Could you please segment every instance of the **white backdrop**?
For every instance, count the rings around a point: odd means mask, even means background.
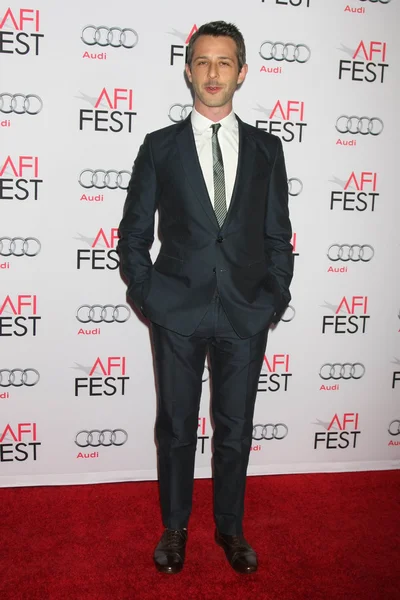
[[[270,336],[258,393],[249,474],[261,474],[398,468],[400,463],[400,363],[399,204],[397,196],[397,102],[399,91],[399,2],[365,0],[252,0],[248,1],[206,0],[194,8],[182,0],[144,4],[138,0],[89,0],[79,3],[38,0],[27,8],[14,1],[0,12],[0,486],[81,483],[156,478],[156,454],[154,442],[155,391],[148,326],[128,307],[114,249],[132,163],[146,133],[186,117],[192,98],[183,78],[185,46],[192,32],[205,21],[223,19],[238,24],[247,42],[249,75],[235,98],[235,110],[243,120],[283,137],[291,194],[290,205],[296,257],[291,306]],[[195,475],[210,476],[210,436],[208,372],[205,368]],[[160,247],[156,240],[152,250],[153,258]]]

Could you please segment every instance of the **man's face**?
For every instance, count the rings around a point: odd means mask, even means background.
[[[247,65],[244,65],[239,73],[236,43],[232,38],[225,36],[216,36],[202,35],[195,41],[192,63],[190,67],[186,64],[186,72],[189,80],[192,84],[196,98],[207,107],[221,107],[231,102],[234,93],[238,84],[243,82],[247,73]]]

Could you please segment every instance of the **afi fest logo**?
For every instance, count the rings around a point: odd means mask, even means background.
[[[22,8],[16,9],[7,8],[4,13],[0,12],[0,54],[9,54],[26,55],[32,52],[37,57],[40,52],[40,42],[44,35],[40,33],[40,10]]]
[[[182,33],[175,29],[169,33],[180,39],[184,44],[171,44],[170,49],[170,66],[177,64],[181,66],[186,63],[187,59],[188,44],[192,36],[198,29],[195,23],[190,30],[189,34]]]
[[[27,335],[36,336],[37,328],[37,323],[41,318],[37,313],[37,295],[20,295],[12,296],[8,295],[2,300],[0,296],[0,337],[8,337],[12,336],[23,337]]]
[[[80,237],[73,238],[90,245],[89,249],[78,248],[77,253],[77,270],[87,267],[89,263],[91,270],[116,270],[119,266],[119,259],[116,249],[116,245],[119,238],[118,228],[112,228],[108,231],[101,228],[97,233],[94,239],[78,234]]]
[[[133,117],[137,115],[133,110],[133,89],[121,88],[108,89],[104,87],[101,91],[98,97],[91,97],[82,93],[78,98],[87,102],[93,106],[93,109],[80,109],[79,114],[79,131],[88,130],[99,132],[108,132],[119,133],[123,131],[127,131],[131,134]]]
[[[335,177],[331,182],[336,184],[343,189],[339,191],[335,190],[331,191],[330,200],[330,210],[341,211],[374,212],[376,200],[378,199],[380,194],[377,190],[377,173],[368,171],[357,173],[353,171],[345,181]]]
[[[326,449],[339,449],[356,448],[358,437],[361,432],[359,429],[359,413],[345,413],[341,416],[335,414],[329,423],[325,423],[319,420],[314,424],[324,427],[325,431],[321,432],[316,432],[314,438],[314,450],[320,449],[321,445]]]
[[[21,155],[17,156],[12,156],[8,155],[5,159],[0,159],[0,200],[16,200],[20,201],[31,200],[37,201],[39,198],[39,186],[43,183],[43,179],[40,179],[39,168],[39,158],[36,156]]]
[[[356,296],[348,297],[344,296],[341,300],[338,306],[325,302],[324,308],[328,308],[334,312],[334,314],[324,315],[322,319],[322,334],[332,331],[336,334],[345,334],[366,333],[366,328],[367,322],[371,316],[367,314],[368,300],[368,296]]]
[[[91,367],[87,367],[77,364],[73,369],[81,370],[87,373],[88,377],[75,377],[74,396],[78,397],[83,389],[88,396],[113,396],[116,394],[125,395],[126,382],[130,379],[126,374],[126,357],[122,356],[110,356],[103,359],[97,357],[94,363]]]
[[[293,376],[290,370],[290,354],[275,354],[269,357],[265,354],[264,360],[259,379],[258,392],[267,392],[288,391],[289,378]]]
[[[384,83],[385,71],[390,65],[386,62],[387,46],[386,42],[376,41],[365,42],[361,39],[355,51],[348,48],[342,44],[340,50],[351,56],[351,60],[343,59],[339,61],[339,72],[338,76],[339,80],[344,79],[350,79],[353,81],[373,83],[375,82]]]
[[[263,108],[259,105],[256,111],[264,113],[268,116],[268,120],[257,119],[255,123],[256,127],[272,134],[278,135],[284,142],[291,142],[296,141],[300,143],[303,141],[303,129],[308,126],[304,119],[304,110],[305,112],[304,102],[294,100],[282,101],[278,100],[272,110]]]
[[[41,445],[37,440],[37,423],[19,423],[13,426],[9,424],[0,427],[0,462],[24,462],[27,460],[37,461],[37,447]]]
[[[303,6],[301,7],[309,8],[311,3],[311,0],[261,0],[262,3],[270,4],[275,3],[273,4],[278,5],[296,7]]]

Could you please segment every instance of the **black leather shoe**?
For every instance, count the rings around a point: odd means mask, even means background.
[[[234,570],[240,573],[254,573],[257,569],[257,556],[254,550],[247,542],[242,535],[226,535],[221,533],[216,530],[215,537],[216,542],[224,549],[228,561]]]
[[[172,574],[177,573],[182,570],[185,557],[185,551],[188,534],[186,529],[172,530],[174,529],[165,529],[165,530],[154,552],[154,561],[157,568],[160,572]]]

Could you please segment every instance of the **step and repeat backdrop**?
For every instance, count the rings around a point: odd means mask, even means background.
[[[205,0],[196,7],[182,0],[156,2],[87,0],[81,3],[41,0],[23,4],[15,0],[0,7],[0,486],[13,486],[153,479],[157,477],[154,437],[155,397],[151,346],[147,321],[138,318],[126,299],[116,251],[119,224],[134,159],[146,133],[184,120],[192,108],[192,97],[183,75],[188,40],[203,22],[222,19],[233,22],[242,30],[247,44],[249,74],[235,98],[235,111],[244,121],[282,138],[287,162],[295,260],[292,302],[278,326],[272,329],[259,382],[249,474],[266,474],[399,468],[400,464],[400,315],[398,163],[400,12],[398,0]],[[196,477],[210,477],[212,430],[209,409],[209,371],[206,364],[199,418]],[[154,260],[160,246],[157,238],[151,251]]]

